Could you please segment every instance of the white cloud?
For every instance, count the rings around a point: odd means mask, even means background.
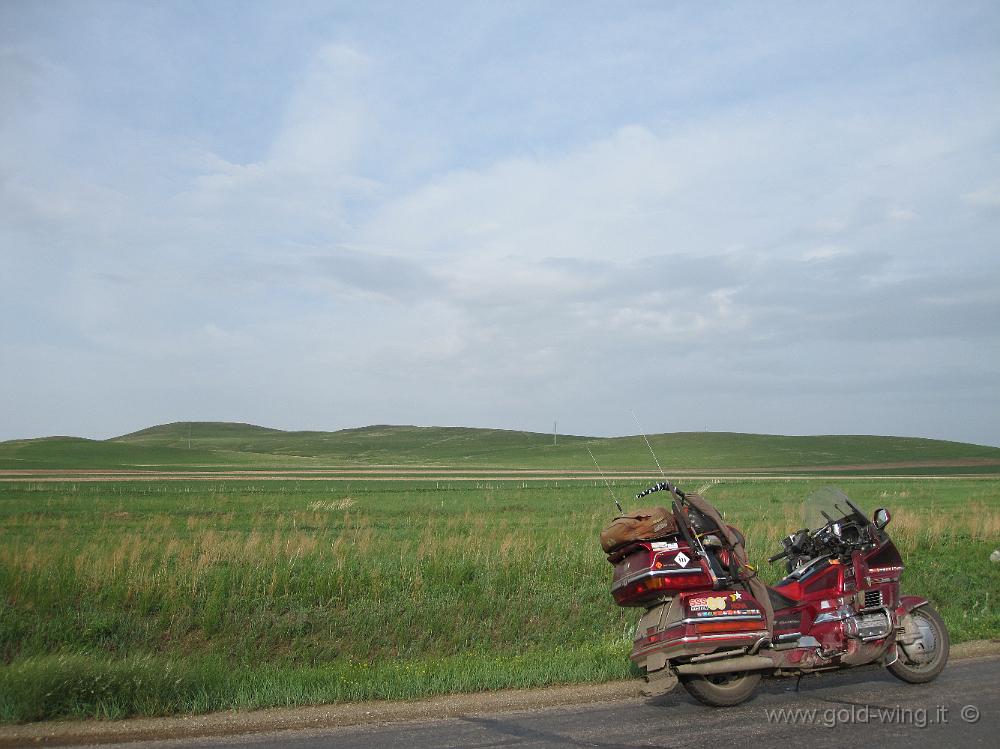
[[[991,184],[975,191],[967,193],[963,196],[966,201],[972,205],[993,208],[1000,207],[1000,184]]]
[[[905,221],[911,221],[917,218],[917,214],[913,211],[909,209],[900,207],[894,207],[889,209],[887,215],[890,220],[902,222]]]
[[[305,172],[341,173],[351,169],[364,144],[366,129],[373,125],[365,100],[365,80],[372,62],[364,54],[349,46],[333,44],[320,49],[313,64],[292,95],[286,108],[283,127],[272,148],[271,159],[276,162],[293,166]]]
[[[828,260],[836,257],[845,255],[849,252],[845,248],[830,245],[826,245],[809,249],[802,253],[802,259],[806,261],[819,261]]]

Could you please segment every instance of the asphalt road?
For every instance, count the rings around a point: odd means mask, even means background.
[[[798,693],[794,691],[795,679],[770,680],[752,701],[731,709],[711,709],[694,702],[681,688],[657,700],[632,700],[511,713],[470,714],[453,719],[295,731],[204,739],[183,739],[125,744],[118,747],[170,748],[247,746],[256,749],[318,749],[327,747],[423,749],[459,747],[472,749],[598,747],[602,749],[623,749],[631,747],[722,747],[732,745],[850,746],[909,747],[913,745],[959,747],[1000,746],[1000,657],[952,662],[933,684],[911,686],[898,681],[882,669],[868,668],[803,679]],[[793,720],[774,713],[780,709],[810,711]]]

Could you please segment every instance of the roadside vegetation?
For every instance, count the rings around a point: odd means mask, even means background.
[[[9,722],[61,717],[115,717],[372,699],[399,699],[431,694],[628,678],[631,631],[638,612],[618,609],[609,595],[610,569],[597,543],[598,530],[612,515],[607,491],[600,482],[507,482],[261,481],[204,482],[0,483],[0,721]],[[866,480],[835,481],[869,510],[883,504],[894,513],[890,530],[906,560],[905,591],[930,597],[948,622],[954,642],[1000,634],[1000,567],[987,559],[1000,540],[1000,479]],[[723,481],[698,487],[747,535],[750,554],[767,580],[777,579],[781,568],[765,564],[780,537],[800,526],[799,501],[822,481]],[[619,496],[628,500],[643,484],[615,482]]]

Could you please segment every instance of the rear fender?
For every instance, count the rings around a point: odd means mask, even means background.
[[[899,617],[902,617],[916,609],[929,603],[928,599],[917,596],[900,596],[899,603],[896,608],[896,612]]]

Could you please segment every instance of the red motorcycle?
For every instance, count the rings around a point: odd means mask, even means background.
[[[772,587],[765,586],[747,561],[742,533],[725,523],[715,508],[697,494],[687,494],[666,481],[636,495],[637,499],[657,491],[669,492],[671,505],[619,516],[602,534],[602,543],[614,568],[612,595],[620,606],[645,608],[636,629],[631,660],[645,671],[644,693],[650,696],[665,694],[680,682],[693,697],[710,706],[732,706],[752,697],[763,676],[792,676],[878,663],[905,682],[920,683],[934,679],[944,667],[949,655],[949,637],[944,621],[925,598],[900,595],[901,557],[885,530],[891,519],[886,508],[876,510],[871,520],[841,491],[822,489],[806,501],[807,514],[821,519],[783,539],[783,550],[768,561],[786,560],[786,577]]]

